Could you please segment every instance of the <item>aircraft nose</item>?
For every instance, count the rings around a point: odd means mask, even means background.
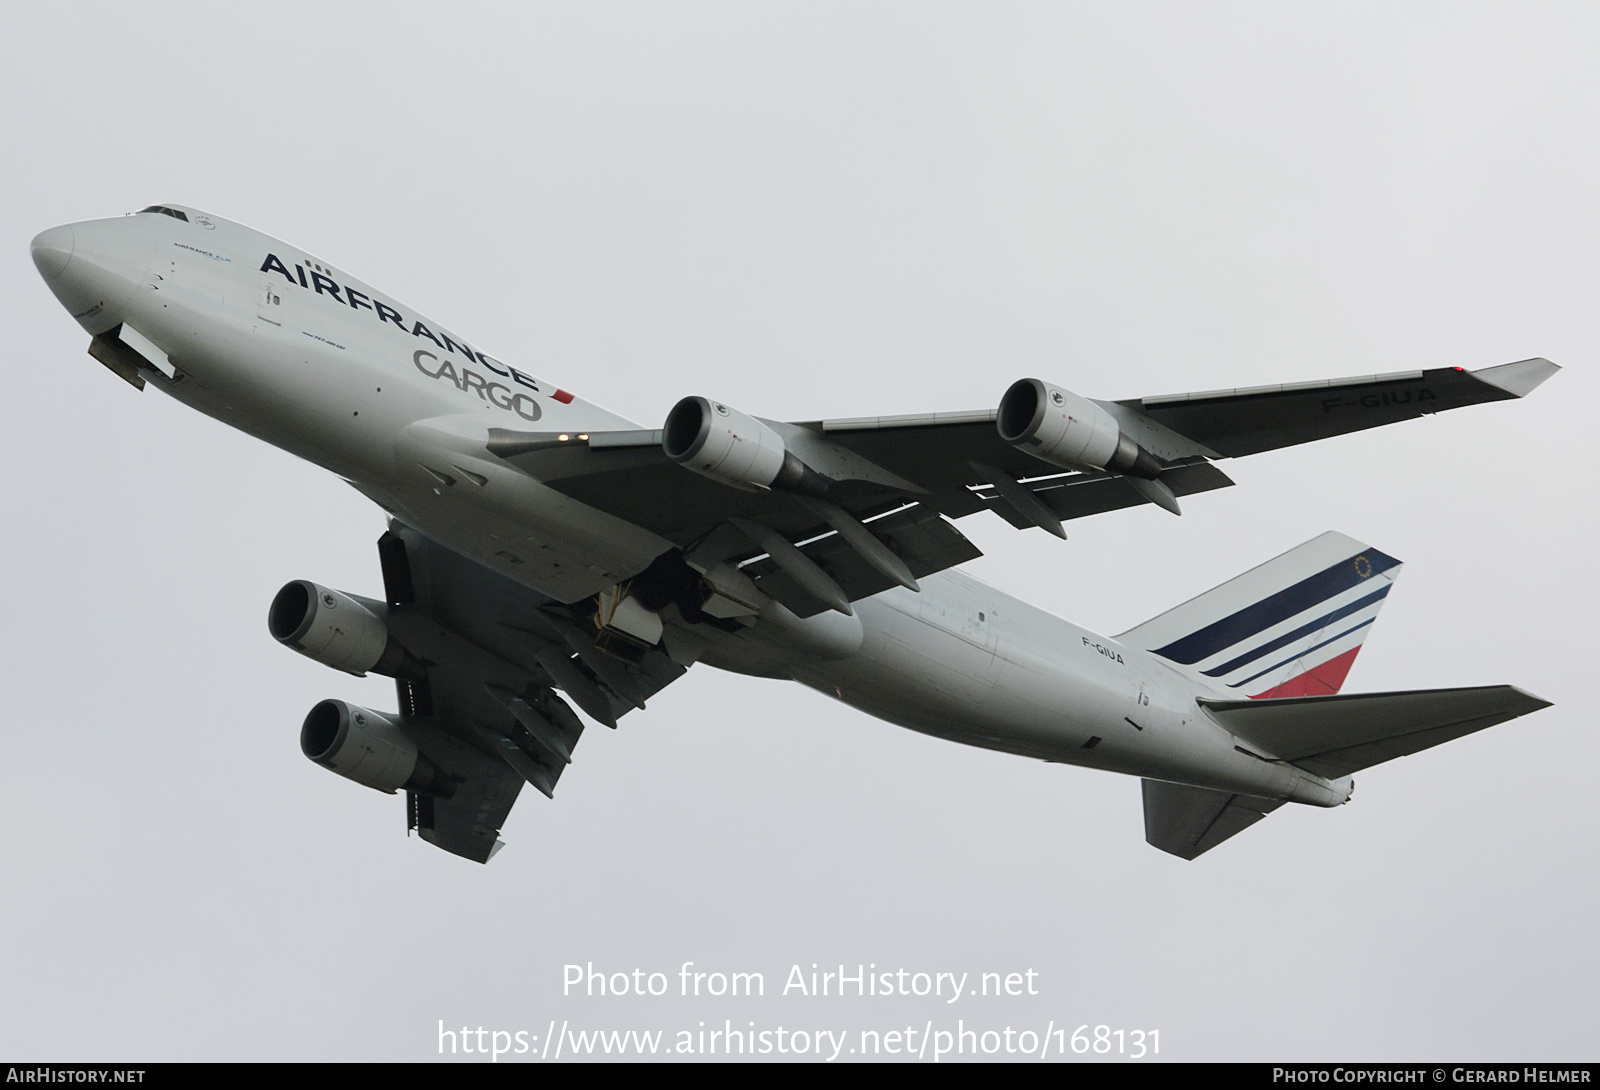
[[[32,240],[31,247],[32,258],[41,276],[47,281],[54,280],[64,273],[71,259],[74,246],[74,235],[71,226],[57,226],[40,233]]]
[[[145,280],[156,254],[160,216],[137,215],[126,217],[78,222],[45,230],[33,239],[31,247],[34,262],[47,286],[66,310],[93,336],[127,320],[126,307],[134,302],[137,290]]]

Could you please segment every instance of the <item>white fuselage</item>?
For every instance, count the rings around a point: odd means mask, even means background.
[[[297,248],[239,225],[186,210],[189,220],[154,212],[57,228],[35,239],[35,259],[59,299],[91,335],[128,323],[170,358],[178,378],[150,383],[189,406],[339,474],[388,511],[433,539],[523,585],[568,603],[604,591],[644,569],[672,543],[551,489],[484,449],[489,428],[579,433],[640,427],[490,355],[391,298]],[[1289,765],[1248,755],[1196,703],[1196,696],[1218,696],[1146,653],[1093,634],[953,570],[921,579],[921,593],[897,588],[854,604],[854,616],[828,612],[803,620],[775,605],[741,634],[705,630],[703,662],[730,670],[797,681],[888,722],[970,745],[1163,780],[1324,805],[1341,804],[1349,791]]]

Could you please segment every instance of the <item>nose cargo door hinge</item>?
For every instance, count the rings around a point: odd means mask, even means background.
[[[125,323],[93,338],[87,352],[114,373],[142,392],[146,377],[140,372],[152,372],[169,381],[177,381],[178,371],[164,352],[136,330]]]

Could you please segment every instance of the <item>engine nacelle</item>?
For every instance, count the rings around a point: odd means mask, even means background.
[[[700,397],[683,398],[669,414],[663,430],[662,449],[669,459],[720,483],[747,491],[780,490],[821,497],[827,490],[827,481],[785,448],[783,438],[769,426],[729,406]]]
[[[338,700],[325,700],[314,706],[303,723],[300,739],[302,751],[312,761],[358,783],[391,794],[401,788],[431,794],[448,794],[449,781],[419,752],[415,744],[385,715]]]
[[[1013,384],[1001,399],[996,422],[1001,439],[1043,460],[1064,468],[1104,470],[1153,480],[1161,474],[1161,463],[1120,430],[1116,421],[1104,408],[1074,393],[1036,379],[1022,379]]]
[[[279,642],[323,664],[360,677],[371,671],[386,675],[415,679],[418,665],[390,635],[386,622],[353,596],[300,579],[284,586],[275,597],[269,610],[269,631]]]

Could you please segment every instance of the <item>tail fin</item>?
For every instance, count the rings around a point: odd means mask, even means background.
[[[1341,534],[1328,532],[1118,636],[1119,641],[1147,650],[1188,674],[1254,699],[1326,695],[1338,693],[1402,565],[1398,560]]]

